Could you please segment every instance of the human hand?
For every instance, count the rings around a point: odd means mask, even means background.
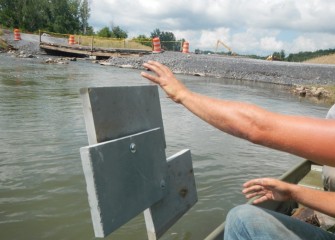
[[[158,62],[154,61],[147,61],[149,62],[143,64],[144,67],[154,72],[157,75],[153,75],[146,73],[148,72],[141,72],[141,75],[151,81],[159,85],[174,102],[180,103],[189,91],[188,90],[181,82],[177,80],[171,70],[166,66]]]
[[[276,179],[266,178],[262,178],[260,179],[254,179],[247,182],[243,184],[244,190],[243,188],[242,192],[248,200],[249,199],[255,197],[259,197],[252,202],[256,204],[269,200],[281,201],[285,201],[291,199],[291,186],[293,185]]]

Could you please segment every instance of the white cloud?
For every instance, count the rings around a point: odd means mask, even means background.
[[[127,31],[130,37],[142,34],[149,36],[154,29],[158,28],[162,31],[169,31],[174,33],[177,39],[183,38],[189,40],[191,49],[198,48],[212,50],[218,38],[223,41],[235,51],[239,53],[254,53],[267,55],[279,50],[284,49],[286,53],[327,48],[335,48],[335,26],[333,22],[335,14],[335,1],[323,0],[209,0],[195,0],[191,1],[181,0],[171,2],[167,0],[92,0],[90,24],[97,30],[112,23]]]
[[[260,47],[261,49],[273,51],[273,50],[278,51],[282,49],[283,49],[283,42],[279,41],[274,37],[265,37],[260,40]]]

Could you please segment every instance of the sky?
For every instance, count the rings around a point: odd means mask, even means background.
[[[189,42],[191,52],[195,49],[215,51],[217,40],[221,40],[235,52],[239,54],[253,54],[265,56],[284,50],[286,54],[323,49],[335,48],[335,1],[331,0],[191,0],[90,0],[91,13],[89,23],[97,31],[106,26],[119,26],[128,33],[128,39],[143,34],[149,37],[157,27],[160,31],[171,32],[175,35],[176,39],[185,39]],[[218,51],[227,51],[221,44]]]

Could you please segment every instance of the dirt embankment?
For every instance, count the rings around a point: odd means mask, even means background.
[[[320,64],[334,64],[335,66],[335,54],[329,54],[331,55],[327,55],[315,58],[305,61],[305,63]]]

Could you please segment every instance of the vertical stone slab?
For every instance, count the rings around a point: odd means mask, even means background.
[[[86,147],[80,148],[83,168],[87,185],[87,189],[93,224],[96,237],[105,237],[116,229],[121,226],[153,204],[163,198],[165,191],[165,185],[167,173],[167,166],[164,143],[161,129],[157,128],[152,130],[106,142]]]
[[[158,90],[157,86],[150,86],[114,87],[88,88],[79,89],[83,103],[84,115],[89,144],[93,144],[111,140],[151,129],[156,128],[160,128],[163,132],[163,123],[161,113]],[[165,144],[165,137],[164,139],[164,146]]]
[[[148,237],[151,240],[156,240],[160,237],[175,223],[198,201],[192,163],[191,154],[189,150],[184,150],[167,159],[168,168],[166,180],[166,194],[163,199],[153,205],[148,209],[146,209],[144,213]]]

